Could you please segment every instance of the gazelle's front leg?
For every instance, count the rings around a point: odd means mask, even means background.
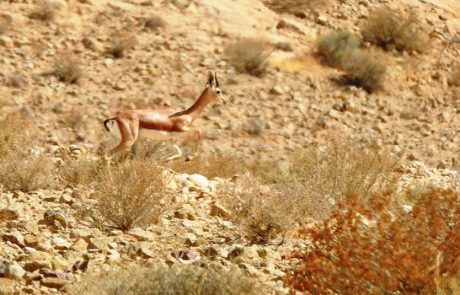
[[[168,157],[164,160],[169,161],[171,161],[176,159],[182,157],[183,154],[179,147],[178,148],[177,144],[174,144],[173,147],[176,151],[176,154]]]

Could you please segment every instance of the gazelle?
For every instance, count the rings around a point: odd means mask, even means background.
[[[199,118],[207,105],[212,103],[225,104],[226,102],[219,87],[219,82],[214,72],[209,72],[207,83],[202,93],[192,106],[184,110],[180,111],[173,109],[163,109],[151,110],[147,109],[141,110],[130,110],[122,111],[116,116],[105,120],[104,125],[108,132],[110,130],[107,125],[109,121],[116,121],[118,126],[121,138],[121,142],[106,155],[109,157],[118,152],[125,151],[130,151],[132,146],[138,138],[140,133],[144,136],[153,138],[159,140],[165,140],[173,138],[179,134],[194,135],[195,139],[195,155],[200,150],[202,136],[200,130],[192,127],[192,123]],[[174,145],[176,154],[167,158],[167,161],[181,157],[182,153],[178,146]]]

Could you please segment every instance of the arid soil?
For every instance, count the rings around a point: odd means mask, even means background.
[[[115,124],[108,134],[101,123],[121,109],[174,107],[180,109],[190,106],[204,88],[209,69],[216,72],[229,104],[209,106],[196,124],[204,133],[202,152],[206,155],[222,152],[238,155],[248,159],[286,160],[293,151],[326,142],[329,134],[349,136],[364,143],[374,142],[404,156],[404,172],[400,186],[409,187],[415,183],[438,187],[459,187],[458,174],[460,167],[460,88],[449,83],[452,73],[460,68],[460,43],[455,41],[460,35],[460,2],[454,0],[400,1],[330,1],[329,5],[308,10],[297,16],[275,13],[258,0],[166,0],[160,1],[54,0],[58,8],[53,20],[47,21],[32,19],[30,14],[36,6],[32,0],[0,1],[0,16],[11,24],[0,36],[0,119],[11,113],[20,112],[32,117],[40,132],[41,146],[34,147],[59,162],[64,151],[79,157],[93,156],[99,148],[115,145],[118,137]],[[106,232],[90,226],[79,219],[75,209],[89,198],[90,192],[71,187],[61,190],[38,190],[30,193],[2,190],[0,196],[0,216],[8,216],[8,220],[0,224],[0,294],[54,294],[64,292],[65,286],[79,280],[83,273],[95,273],[123,265],[139,265],[160,261],[169,264],[215,260],[226,266],[235,264],[277,293],[287,293],[283,280],[291,261],[283,259],[286,254],[309,247],[306,241],[289,234],[282,245],[278,241],[264,245],[250,245],[237,225],[227,220],[229,212],[220,206],[216,186],[230,180],[212,179],[167,170],[175,178],[169,188],[175,192],[175,208],[154,225],[124,232],[117,230]],[[370,93],[353,86],[341,86],[333,81],[341,72],[325,65],[315,56],[315,39],[320,35],[338,27],[358,31],[373,9],[384,4],[396,8],[415,8],[427,29],[430,39],[425,53],[379,52],[389,67],[382,92]],[[266,75],[259,77],[237,72],[230,66],[225,53],[225,46],[240,37],[265,37],[273,46]],[[75,58],[81,66],[81,77],[76,84],[60,82],[52,72],[57,60]],[[122,31],[135,35],[135,45],[119,59],[107,53],[114,36]],[[159,14],[167,24],[157,30],[145,29],[141,19]],[[290,52],[277,49],[281,43],[289,44]]]

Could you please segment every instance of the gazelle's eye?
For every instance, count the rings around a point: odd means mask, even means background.
[[[220,89],[217,89],[216,92],[217,94],[221,94],[222,93]]]

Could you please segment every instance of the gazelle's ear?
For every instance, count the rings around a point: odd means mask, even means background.
[[[208,86],[212,86],[215,80],[215,76],[214,73],[210,71],[208,75],[207,87]]]
[[[219,87],[219,83],[216,72],[214,72],[215,84],[218,89]]]

